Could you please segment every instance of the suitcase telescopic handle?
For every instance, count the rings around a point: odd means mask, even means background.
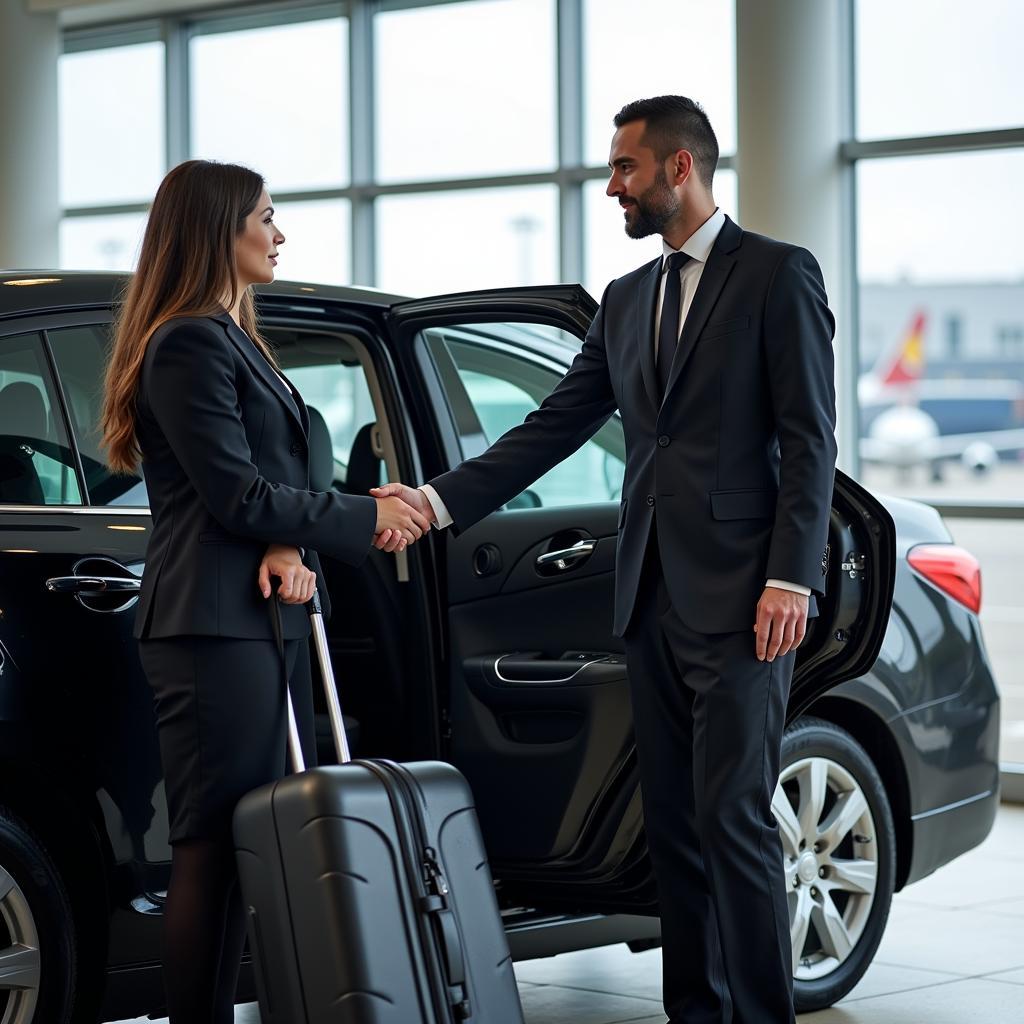
[[[328,646],[319,596],[315,591],[313,596],[306,606],[309,615],[328,711],[335,750],[340,763],[348,763],[351,757]],[[279,598],[276,593],[277,583],[275,579],[273,593],[269,602],[272,628],[282,667],[288,713],[287,740],[291,763],[295,772],[305,771],[305,765],[291,691],[288,683]]]

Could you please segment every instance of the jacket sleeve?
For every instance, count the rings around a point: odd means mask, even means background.
[[[357,566],[368,554],[376,523],[376,504],[374,498],[304,490],[273,482],[261,476],[249,449],[236,389],[235,364],[223,335],[200,324],[192,322],[178,325],[151,341],[141,381],[145,398],[176,459],[212,517],[228,532],[249,538],[315,549]]]
[[[604,335],[604,310],[611,284],[609,285],[580,351],[557,386],[524,421],[504,434],[482,454],[429,481],[452,516],[454,533],[467,528],[518,494],[531,483],[579,449],[610,417],[617,405],[609,376]]]
[[[776,267],[766,300],[764,342],[780,455],[780,482],[766,575],[823,591],[823,552],[826,545],[836,462],[834,364],[832,345],[835,322],[828,305],[822,275],[815,259],[806,249],[790,249]]]

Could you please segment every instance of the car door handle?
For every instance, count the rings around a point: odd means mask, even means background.
[[[55,593],[70,593],[91,596],[120,592],[138,592],[141,587],[141,580],[132,578],[91,576],[69,576],[46,579],[46,589]]]
[[[590,556],[597,546],[597,539],[590,538],[581,540],[569,548],[544,553],[537,557],[535,564],[538,570],[557,571],[564,571]]]

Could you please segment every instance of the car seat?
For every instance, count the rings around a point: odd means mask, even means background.
[[[41,482],[32,460],[35,444],[47,437],[47,413],[42,395],[35,385],[26,381],[15,381],[0,389],[0,503],[39,505],[45,504],[44,494]]]

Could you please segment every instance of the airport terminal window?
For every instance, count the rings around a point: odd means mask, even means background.
[[[58,63],[60,156],[60,201],[66,206],[85,206],[107,202],[150,201],[165,171],[164,44],[157,41],[63,54]]]
[[[949,5],[944,16],[933,0],[856,0],[855,11],[857,137],[863,139],[902,137],[1016,127],[1024,122],[1024,65],[1019,59],[1019,41],[1024,33],[1024,6],[1013,0],[975,0],[967,10]]]
[[[271,194],[299,189],[338,186],[348,184],[348,158],[347,19],[335,18],[237,31],[221,31],[193,36],[190,47],[192,156],[241,163],[257,169],[267,181]]]
[[[556,165],[556,112],[555,0],[479,0],[473,3],[446,4],[382,12],[375,17],[375,86],[378,114],[376,141],[377,175],[382,182],[462,178],[550,169]]]
[[[0,339],[0,504],[51,505],[80,505],[82,500],[73,458],[59,405],[47,365],[40,336],[33,333]]]
[[[584,87],[584,143],[586,163],[597,166],[607,163],[614,115],[629,100],[665,94],[683,94],[699,98],[714,126],[721,154],[736,151],[735,3],[731,0],[631,0],[627,7],[604,0],[585,0],[583,11]],[[681,59],[681,47],[685,48],[685,59]]]
[[[1024,255],[1017,241],[1024,226],[1019,182],[1024,176],[1024,150],[1006,150],[859,161],[856,166],[858,190],[859,312],[862,362],[858,386],[861,414],[861,480],[877,492],[940,502],[1024,503],[1024,350],[1013,330],[1024,308]],[[1024,520],[961,518],[944,516],[954,541],[966,547],[981,562],[984,593],[980,614],[985,643],[1001,693],[1001,757],[1004,762],[1024,762],[1024,689],[1019,640],[1024,608],[1018,581],[1024,541]],[[966,183],[983,199],[980,216],[949,217],[949,199]]]
[[[344,199],[326,199],[299,201],[279,201],[275,199],[275,222],[287,241],[280,248],[278,273],[283,279],[321,282],[329,284],[348,284],[351,280],[351,252],[350,243],[351,203]]]
[[[377,279],[384,289],[414,296],[481,288],[550,283],[558,279],[558,190],[553,185],[491,189],[478,189],[380,197],[377,202]]]
[[[61,266],[77,270],[127,271],[134,267],[147,217],[142,213],[119,213],[101,215],[68,217],[62,220],[60,230]]]

